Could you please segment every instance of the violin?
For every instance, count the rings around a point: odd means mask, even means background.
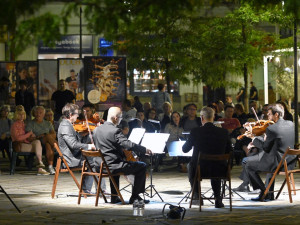
[[[274,124],[274,121],[268,120],[260,120],[256,122],[252,122],[244,124],[244,129],[245,127],[247,131],[243,134],[238,136],[237,139],[240,140],[246,136],[250,134],[252,134],[256,136],[260,136],[264,134],[265,133],[268,126]]]
[[[88,119],[85,118],[81,120],[79,119],[78,118],[74,124],[73,125],[73,129],[74,127],[75,131],[80,133],[83,132],[88,132],[88,130],[92,131],[96,128],[98,123],[102,124],[103,122],[100,118],[99,114],[98,113],[94,113],[92,118]],[[89,125],[89,130],[88,128]],[[88,123],[88,127],[87,125]]]

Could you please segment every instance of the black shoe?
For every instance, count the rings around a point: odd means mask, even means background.
[[[111,202],[112,204],[116,204],[122,202],[120,198],[118,197],[111,197]]]
[[[264,193],[263,190],[259,195],[259,196],[255,198],[251,198],[252,201],[270,201],[274,200],[274,193],[268,193],[265,197],[264,199],[261,199]]]
[[[144,199],[139,196],[135,197],[131,197],[129,201],[129,204],[133,204],[135,200],[139,200],[137,201],[143,200],[145,204],[151,203],[150,202],[150,200],[148,200]]]
[[[245,185],[242,183],[239,187],[232,189],[233,191],[240,192],[250,192],[250,190],[249,185]]]
[[[222,199],[216,199],[215,202],[215,208],[224,208],[224,204],[222,203]]]

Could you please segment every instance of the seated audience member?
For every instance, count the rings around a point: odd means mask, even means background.
[[[144,112],[137,112],[136,117],[136,118],[128,122],[129,128],[129,136],[132,131],[132,129],[137,128],[145,128],[146,132],[149,133],[153,133],[155,132],[155,128],[152,124],[145,119]]]
[[[171,120],[172,106],[169,102],[164,102],[162,107],[163,109],[163,113],[159,114],[158,117],[159,120],[161,125],[161,130],[164,130],[165,126],[169,123],[171,122]]]
[[[123,119],[117,127],[121,129],[123,134],[127,137],[128,137],[129,133],[129,127],[128,123],[124,120]]]
[[[210,104],[206,107],[209,107],[213,109],[215,113],[214,116],[214,121],[216,121],[221,118],[223,117],[220,117],[217,113],[218,109],[215,103],[211,103],[213,104]]]
[[[185,143],[182,148],[183,152],[189,152],[193,148],[193,153],[191,161],[188,166],[189,178],[190,184],[192,188],[193,186],[197,167],[198,157],[199,153],[206,154],[215,154],[215,155],[228,153],[232,150],[231,148],[231,144],[227,130],[222,128],[217,127],[213,125],[214,112],[212,108],[208,107],[205,107],[201,110],[200,115],[203,126],[192,129],[189,139]],[[202,176],[225,176],[227,168],[225,162],[219,162],[201,161],[200,163]],[[215,199],[215,208],[221,208],[225,206],[222,202],[221,187],[221,179],[211,179],[211,184],[213,191]],[[199,194],[198,185],[195,185],[196,200],[199,199]]]
[[[218,113],[217,112],[218,116],[220,116],[222,118],[224,118],[224,105],[223,101],[219,100],[215,103],[217,105]]]
[[[67,162],[70,167],[77,167],[82,166],[84,159],[81,153],[81,148],[86,150],[91,149],[95,149],[95,146],[92,144],[81,143],[80,136],[76,132],[73,127],[73,123],[76,121],[79,114],[78,109],[80,108],[74,104],[68,103],[63,107],[62,112],[63,118],[59,126],[58,132],[57,134],[59,147]],[[86,193],[90,193],[93,185],[94,178],[91,176],[85,176],[83,182],[83,191]],[[101,162],[101,157],[92,157],[88,158],[89,162],[93,169],[99,170]]]
[[[225,106],[225,117],[223,118],[221,118],[217,121],[225,121],[223,122],[225,123],[221,124],[223,129],[224,128],[228,130],[230,134],[234,129],[235,129],[242,126],[241,125],[238,119],[234,118],[232,118],[234,112],[234,108],[230,105],[226,105],[228,106]]]
[[[198,116],[197,118],[197,106],[193,103],[186,105],[186,111],[187,117],[182,118],[180,126],[183,127],[184,131],[191,131],[193,128],[198,127],[202,125],[201,120]]]
[[[143,105],[143,110],[146,114],[149,110],[149,109],[153,108],[151,107],[151,103],[149,102],[145,102]]]
[[[56,133],[52,124],[48,121],[44,120],[45,114],[45,108],[42,106],[36,106],[32,111],[32,112],[34,119],[28,122],[26,126],[26,131],[31,131],[35,134],[36,138],[40,140],[43,145],[45,146],[46,152],[46,156],[48,163],[48,168],[51,175],[55,174],[55,171],[53,167],[54,155],[54,143],[57,143],[56,138]]]
[[[140,101],[139,97],[137,96],[134,97],[134,102],[133,107],[138,111],[144,111],[142,103]]]
[[[160,132],[161,131],[161,127],[160,122],[157,117],[156,110],[155,108],[150,108],[146,113],[146,115],[145,116],[149,123],[150,122],[155,128],[156,132]]]
[[[180,114],[176,111],[174,111],[171,115],[171,122],[167,124],[164,130],[164,133],[169,133],[170,135],[168,141],[168,142],[181,140],[184,139],[183,134],[182,134],[184,130],[182,129],[184,128],[180,127],[180,118],[181,120]]]
[[[290,112],[288,108],[288,105],[283,101],[277,101],[277,103],[281,104],[283,106],[284,110],[284,115],[283,119],[285,120],[288,120],[293,122],[293,116]]]
[[[264,106],[263,104],[262,110],[259,114],[258,112],[258,116],[260,120],[268,120],[268,114],[267,116],[268,110],[268,108],[269,104],[265,104]]]
[[[58,121],[54,121],[54,112],[49,108],[48,107],[45,111],[45,120],[50,122],[53,126],[56,132],[58,129],[59,124]]]
[[[151,150],[147,149],[144,147],[133,143],[126,138],[123,133],[121,129],[117,127],[121,120],[122,116],[122,112],[120,108],[116,107],[111,107],[108,112],[107,121],[102,125],[96,128],[94,132],[94,138],[96,147],[101,150],[107,163],[109,168],[113,174],[117,173],[122,172],[126,175],[132,174],[136,176],[135,177],[131,196],[129,202],[130,205],[136,200],[144,200],[138,195],[145,192],[146,170],[146,164],[142,162],[133,162],[124,160],[125,156],[122,149],[126,149],[142,153],[143,154],[152,154]],[[115,203],[119,203],[121,200],[113,195],[110,202]],[[111,193],[115,194],[117,193],[111,181],[110,180]],[[114,176],[115,182],[119,188],[119,176]],[[148,203],[148,201],[144,203]]]
[[[241,125],[242,125],[247,122],[248,117],[247,116],[247,115],[244,110],[244,106],[242,104],[238,103],[239,104],[235,104],[234,109],[234,113],[233,118],[237,118],[239,121]]]
[[[35,134],[31,131],[30,131],[26,133],[25,130],[25,125],[24,121],[26,118],[26,112],[21,110],[17,110],[15,113],[14,118],[15,122],[12,124],[11,129],[11,137],[13,142],[13,146],[15,147],[14,151],[29,152],[34,152],[36,155],[38,163],[37,165],[38,171],[37,175],[49,175],[49,173],[43,169],[45,166],[42,161],[42,148],[40,140],[36,139],[36,138]]]
[[[136,111],[136,109],[131,107],[131,101],[127,99],[123,101],[122,106],[122,110],[123,120],[126,120],[128,122],[133,118],[137,117],[136,116],[137,109]]]
[[[9,159],[10,160],[11,160],[9,148],[9,142],[11,139],[10,130],[12,122],[9,118],[8,120],[8,115],[10,111],[9,106],[3,105],[0,109],[0,149],[2,152],[5,151]]]

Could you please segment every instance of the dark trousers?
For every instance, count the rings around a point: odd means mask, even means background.
[[[132,198],[136,198],[140,193],[144,193],[145,189],[146,175],[146,164],[143,162],[127,162],[125,166],[122,168],[114,170],[113,173],[119,173],[121,172],[125,174],[126,175],[133,175],[135,176],[134,181],[134,183],[132,191]],[[113,194],[117,194],[117,193],[111,181],[110,180],[111,193]],[[114,178],[118,188],[119,188],[119,180],[120,176],[114,176]]]
[[[0,149],[2,152],[4,158],[4,151],[5,151],[10,161],[11,159],[11,154],[10,156],[9,146],[10,138],[4,138],[6,139],[1,140],[3,139],[0,139]]]
[[[269,172],[266,176],[266,180],[265,185],[263,182],[259,174],[259,172],[263,172],[259,170],[260,163],[261,163],[259,159],[257,158],[256,158],[249,161],[247,162],[244,167],[245,176],[247,176],[254,190],[259,189],[262,191],[264,191],[269,183],[272,177],[272,174],[270,173]],[[274,181],[271,187],[270,186],[270,191],[272,191],[274,190],[275,180]]]
[[[215,198],[221,198],[221,180],[219,179],[211,179],[211,185]],[[189,181],[190,183],[192,189],[193,187],[194,181],[197,167],[189,163],[187,169],[188,167],[188,173]],[[199,194],[198,186],[196,183],[195,188],[195,192]]]

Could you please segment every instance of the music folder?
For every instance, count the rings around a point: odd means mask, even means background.
[[[137,144],[139,144],[141,140],[142,139],[145,132],[145,129],[143,128],[134,128],[131,133],[128,139],[129,140],[134,143]]]
[[[173,157],[178,156],[182,156],[191,157],[193,153],[193,147],[188,153],[184,153],[182,150],[182,147],[185,143],[187,141],[171,141],[173,142],[168,142],[167,145],[168,152],[169,156]]]
[[[164,133],[145,133],[142,141],[141,145],[152,151],[152,153],[157,154],[163,154],[165,146],[170,134]]]

